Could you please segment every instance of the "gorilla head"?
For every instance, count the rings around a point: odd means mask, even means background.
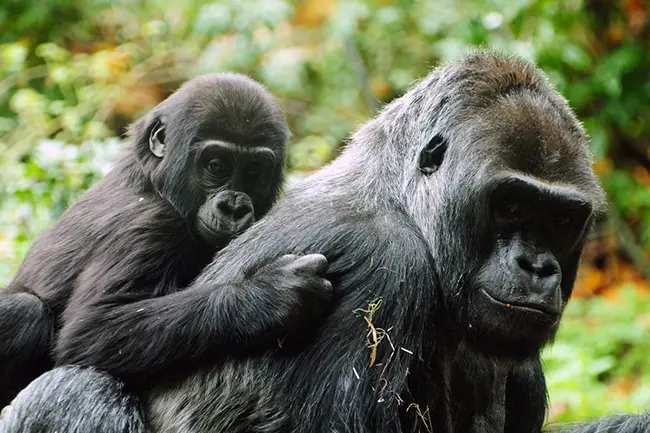
[[[507,57],[476,54],[459,63],[440,68],[421,83],[399,103],[389,107],[378,120],[391,128],[390,140],[396,148],[403,148],[408,192],[404,197],[411,214],[425,235],[433,253],[447,320],[453,329],[462,330],[469,344],[483,353],[501,356],[525,357],[535,354],[556,332],[564,306],[570,297],[587,232],[604,202],[603,193],[592,170],[586,134],[563,98],[555,92],[543,74],[532,65]],[[406,139],[414,145],[406,148],[397,144]]]
[[[290,135],[283,113],[274,98],[258,83],[239,74],[223,73],[203,75],[188,82],[158,106],[147,116],[132,126],[131,135],[138,146],[138,156],[154,187],[162,197],[171,204],[182,217],[188,217],[193,221],[197,233],[210,244],[222,246],[246,229],[268,211],[277,196],[282,183],[285,147]]]

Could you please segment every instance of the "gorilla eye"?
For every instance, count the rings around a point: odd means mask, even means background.
[[[498,212],[500,216],[511,220],[517,219],[519,216],[519,210],[520,212],[519,205],[515,201],[509,200],[503,200],[499,206]]]
[[[569,226],[572,221],[572,219],[570,215],[566,214],[562,214],[555,217],[555,223],[559,226]]]
[[[227,168],[223,161],[217,158],[210,160],[207,166],[208,171],[212,174],[218,177],[222,177],[227,175]]]
[[[512,202],[505,202],[504,205],[504,210],[509,214],[514,215],[518,213],[519,208],[517,204]]]
[[[419,162],[419,170],[427,176],[433,174],[441,165],[447,149],[447,142],[441,135],[435,135],[421,152]]]

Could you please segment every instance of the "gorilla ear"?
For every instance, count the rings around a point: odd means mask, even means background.
[[[162,121],[158,121],[154,127],[151,131],[149,138],[149,147],[152,154],[161,159],[164,155],[166,146],[165,141],[165,126]]]
[[[447,142],[441,135],[435,135],[421,152],[419,160],[419,170],[427,176],[433,174],[439,167],[442,163],[447,149]]]

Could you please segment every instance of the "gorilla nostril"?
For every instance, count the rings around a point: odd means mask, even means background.
[[[223,214],[228,215],[232,214],[233,212],[231,205],[225,200],[223,200],[218,202],[216,206],[218,210],[222,212]]]
[[[252,213],[252,210],[251,206],[247,205],[240,205],[235,208],[233,213],[234,215],[235,220],[243,219],[244,218],[251,213]]]
[[[532,274],[540,278],[545,278],[553,276],[559,272],[559,268],[555,261],[550,259],[544,255],[538,256],[533,260],[523,255],[516,257],[516,261],[520,269],[529,274]]]
[[[527,259],[527,258],[523,256],[519,256],[516,260],[519,267],[523,270],[529,273],[534,273],[535,271],[534,267],[531,261]]]
[[[559,269],[552,263],[544,263],[536,272],[539,277],[544,278],[549,277],[554,275],[559,272],[558,271]]]

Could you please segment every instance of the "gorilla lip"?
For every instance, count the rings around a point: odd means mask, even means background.
[[[221,239],[226,239],[232,237],[234,237],[237,233],[233,232],[235,231],[221,230],[217,231],[212,228],[201,219],[200,218],[198,219],[203,229],[204,229],[215,236]]]
[[[547,305],[542,303],[529,303],[518,301],[506,301],[498,299],[493,296],[485,290],[481,288],[481,292],[487,296],[490,300],[496,303],[500,304],[509,308],[515,309],[523,311],[532,312],[538,314],[543,314],[551,316],[558,316],[559,314],[558,309],[551,305]]]

